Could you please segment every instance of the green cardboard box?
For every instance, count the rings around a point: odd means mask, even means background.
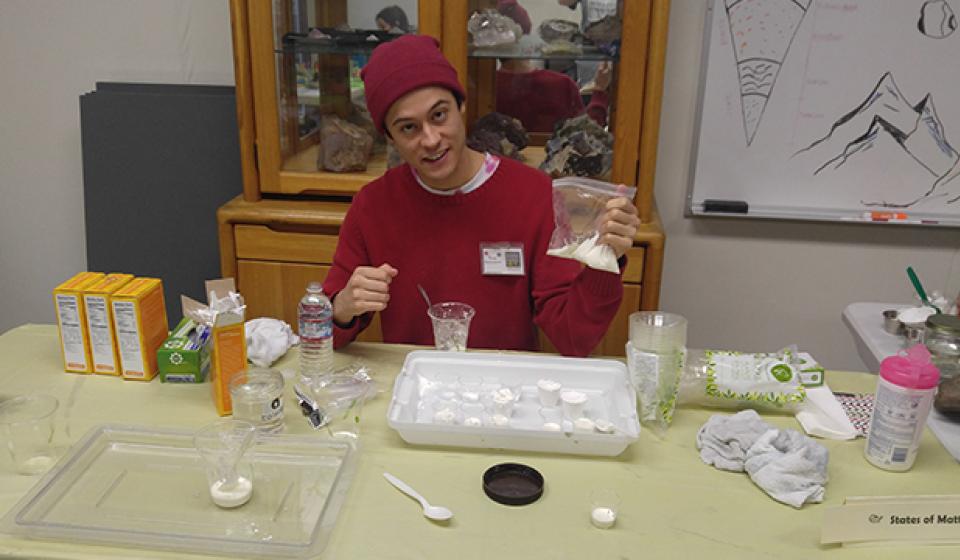
[[[210,333],[209,326],[199,325],[189,318],[184,317],[157,351],[159,373],[163,382],[190,383],[201,383],[205,379],[210,367],[209,337]]]

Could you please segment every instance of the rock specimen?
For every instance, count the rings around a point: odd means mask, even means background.
[[[607,16],[602,19],[589,25],[584,31],[584,36],[606,54],[610,56],[616,56],[619,47],[621,36],[622,22],[621,18],[614,16]]]
[[[942,381],[939,386],[937,394],[934,401],[934,408],[943,414],[960,417],[960,376]]]
[[[556,41],[562,41],[573,42],[580,32],[578,23],[560,19],[547,19],[542,22],[538,29],[538,34],[543,41],[549,43]]]
[[[468,20],[467,28],[472,37],[472,45],[478,47],[492,47],[516,44],[523,33],[521,26],[512,19],[493,10],[487,10],[473,13]]]
[[[321,141],[318,159],[318,169],[322,169],[335,172],[362,171],[366,170],[373,143],[373,137],[361,127],[333,115],[327,115],[322,118],[320,135]]]
[[[554,178],[573,175],[608,180],[612,168],[613,152],[613,136],[594,121],[587,114],[559,122],[546,146],[546,158],[539,168]]]
[[[472,128],[467,141],[468,146],[477,151],[493,153],[522,161],[523,159],[521,152],[527,145],[528,139],[526,131],[519,120],[499,112],[491,112],[478,119]]]

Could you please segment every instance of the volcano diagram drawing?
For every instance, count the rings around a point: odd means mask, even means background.
[[[863,201],[866,206],[909,207],[931,196],[946,197],[949,204],[960,200],[954,181],[960,174],[960,156],[947,139],[945,128],[935,108],[932,95],[928,92],[915,105],[909,102],[898,87],[891,73],[886,71],[859,105],[834,121],[828,133],[797,153],[816,162],[815,175],[830,171],[837,171],[856,163],[859,169],[881,169],[885,166],[900,165],[903,158],[918,169],[922,169],[921,176],[930,177],[930,182],[919,191],[903,193],[903,200]]]
[[[738,70],[743,121],[747,145],[751,144],[757,131],[778,76],[797,30],[810,6],[812,0],[724,0],[724,4]]]

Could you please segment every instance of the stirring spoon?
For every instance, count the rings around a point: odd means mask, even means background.
[[[918,277],[912,267],[908,266],[906,270],[909,278],[922,302],[926,305],[932,308],[939,314],[942,311],[930,301]]]
[[[414,498],[419,501],[423,508],[424,516],[435,521],[444,521],[452,518],[453,512],[445,507],[429,505],[426,499],[405,483],[391,474],[384,472],[383,475],[387,481],[409,496]]]
[[[422,285],[418,283],[417,287],[419,291],[426,303],[428,308],[432,307],[430,299]]]

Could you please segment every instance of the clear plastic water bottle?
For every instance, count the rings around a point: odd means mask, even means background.
[[[333,338],[332,305],[328,297],[323,292],[321,282],[309,282],[306,293],[298,304],[298,316],[300,343],[300,373],[302,377],[314,378],[332,373],[333,369]]]

